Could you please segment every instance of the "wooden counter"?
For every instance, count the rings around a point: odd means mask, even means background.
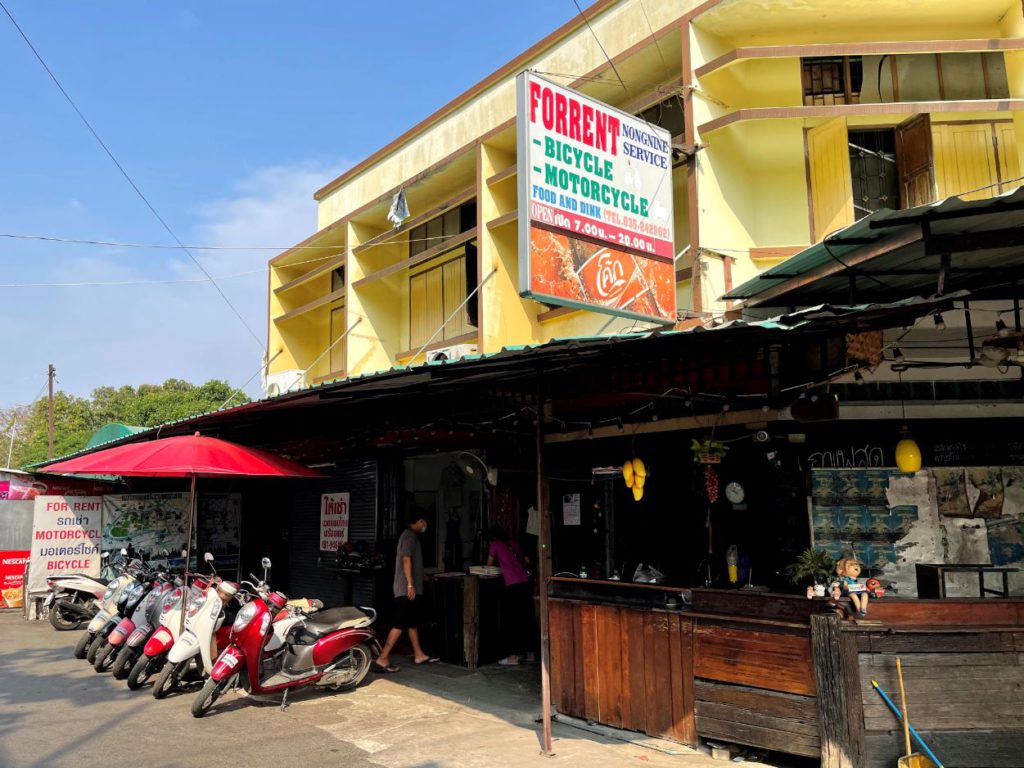
[[[911,720],[947,766],[1021,766],[1024,753],[1024,600],[884,600],[871,604],[873,626],[840,620],[824,601],[795,596],[725,590],[686,590],[693,604],[677,611],[664,608],[664,595],[678,589],[606,582],[551,581],[549,593],[553,704],[563,713],[692,745],[703,737],[822,759],[821,766],[855,768],[894,765],[901,739],[898,723],[869,684],[873,676],[893,696],[896,687],[889,688],[897,652],[905,661]],[[647,605],[636,595],[646,588]]]

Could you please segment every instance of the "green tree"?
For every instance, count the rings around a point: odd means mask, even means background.
[[[54,448],[55,456],[62,456],[82,450],[95,431],[107,423],[115,422],[135,426],[151,427],[216,410],[231,396],[233,389],[226,381],[211,380],[199,386],[179,379],[169,379],[162,384],[143,384],[136,388],[126,385],[117,388],[106,386],[95,389],[89,398],[81,398],[61,392],[55,394],[54,413],[55,433]],[[8,436],[1,443],[4,450],[0,464],[5,462],[11,423],[18,416],[18,426],[15,436],[12,466],[25,466],[45,460],[48,454],[47,402],[44,397],[31,404],[0,411],[0,434]],[[232,400],[233,406],[247,402],[247,398],[241,395]]]

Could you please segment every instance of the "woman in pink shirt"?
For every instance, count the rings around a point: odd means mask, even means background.
[[[527,559],[516,541],[511,541],[501,526],[493,526],[489,531],[490,545],[487,563],[490,567],[496,564],[500,567],[505,586],[502,604],[502,634],[507,644],[507,655],[498,662],[504,666],[518,665],[520,655],[527,653],[532,646],[535,633],[535,625],[533,591],[529,573],[526,567]]]

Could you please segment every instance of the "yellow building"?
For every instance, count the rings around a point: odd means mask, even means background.
[[[1024,96],[1024,16],[1017,0],[873,0],[859,3],[813,0],[600,0],[575,19],[316,192],[319,231],[270,262],[268,377],[279,389],[368,373],[423,360],[432,350],[457,355],[572,336],[608,334],[652,326],[629,319],[538,303],[519,296],[515,75],[526,68],[669,130],[674,139],[673,193],[678,315],[682,322],[705,322],[728,307],[717,298],[730,288],[875,209],[907,207],[953,195],[988,197],[1020,184]],[[398,190],[406,193],[410,215],[397,229],[386,217]]]

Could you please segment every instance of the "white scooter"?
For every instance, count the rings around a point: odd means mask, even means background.
[[[126,568],[125,571],[107,583],[104,593],[98,598],[99,610],[93,617],[74,648],[73,657],[80,659],[85,658],[91,645],[97,634],[116,613],[119,599],[126,588],[135,583],[135,576]],[[127,557],[127,549],[121,549],[121,554]]]
[[[132,666],[127,680],[129,690],[136,690],[144,685],[152,675],[160,673],[166,664],[168,654],[181,633],[183,609],[195,598],[205,593],[208,582],[201,580],[186,587],[177,587],[172,591],[164,592],[160,597],[159,626],[146,641],[141,653]]]
[[[175,640],[168,653],[166,663],[156,681],[153,691],[154,698],[161,699],[171,693],[189,670],[197,655],[201,664],[201,676],[207,676],[212,671],[214,656],[220,651],[215,647],[218,639],[225,646],[229,627],[225,627],[224,637],[218,637],[218,632],[224,624],[225,614],[225,600],[233,600],[239,586],[214,576],[205,592],[193,597],[186,609],[184,630]],[[207,552],[203,557],[213,569],[213,555]]]
[[[108,582],[117,574],[109,564],[109,552],[103,552],[101,556],[102,567],[101,576],[96,578],[81,573],[52,576],[46,580],[50,591],[43,604],[43,611],[55,629],[61,631],[77,629],[94,617],[100,608],[99,600],[105,592]]]

